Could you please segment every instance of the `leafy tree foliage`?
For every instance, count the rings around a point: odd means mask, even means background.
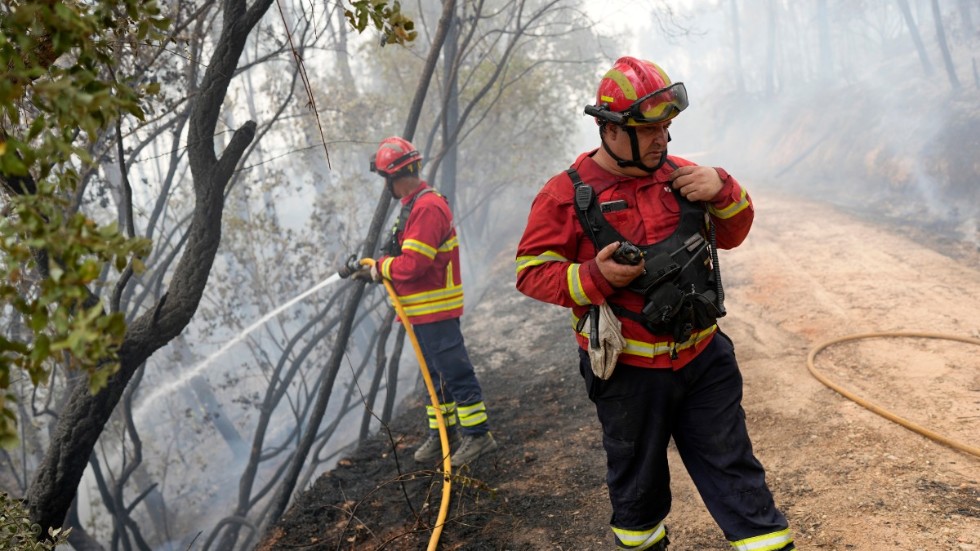
[[[38,536],[42,530],[39,525],[31,522],[25,509],[19,501],[10,498],[6,493],[0,492],[0,549],[15,549],[25,551],[52,551],[59,545],[67,544],[67,531],[60,529],[50,529],[49,534],[50,538],[39,540]]]
[[[52,359],[65,357],[71,366],[88,372],[91,392],[97,391],[118,366],[114,356],[126,330],[122,313],[105,313],[105,306],[88,290],[108,262],[119,274],[129,265],[139,271],[139,257],[148,253],[149,242],[123,235],[116,224],[100,224],[80,213],[72,212],[67,199],[78,183],[80,171],[94,162],[87,147],[121,112],[143,119],[142,100],[159,89],[156,83],[134,84],[126,73],[112,70],[119,55],[145,41],[157,40],[168,23],[154,1],[112,0],[97,2],[73,2],[6,0],[0,8],[0,123],[0,181],[3,185],[4,218],[0,223],[0,299],[5,315],[21,319],[28,334],[23,341],[0,336],[0,413],[0,444],[8,447],[16,443],[16,417],[9,402],[9,381],[24,372],[35,386],[47,380]],[[44,277],[32,279],[35,270]]]

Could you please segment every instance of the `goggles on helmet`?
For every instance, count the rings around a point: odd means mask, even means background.
[[[686,108],[688,104],[688,98],[684,84],[679,82],[655,91],[640,98],[621,113],[627,120],[627,124],[648,124],[661,122],[670,118]]]
[[[638,125],[658,123],[669,119],[685,109],[689,105],[685,86],[681,81],[655,91],[640,98],[631,104],[628,108],[617,112],[609,110],[607,106],[586,106],[585,113],[618,125]]]

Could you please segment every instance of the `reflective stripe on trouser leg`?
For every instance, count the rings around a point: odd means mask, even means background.
[[[445,403],[454,402],[459,405],[458,410],[474,405],[483,403],[482,391],[466,349],[460,326],[459,319],[456,318],[414,326],[415,333],[440,400]],[[483,434],[489,430],[489,424],[485,421],[472,425],[461,425],[462,434],[475,435]]]
[[[793,539],[790,531],[787,527],[787,529],[746,539],[731,542],[732,547],[738,551],[788,551],[796,548],[792,545]]]
[[[443,415],[447,428],[454,427],[457,423],[456,405],[454,401],[450,403],[441,404],[439,409]],[[438,430],[438,419],[436,413],[436,408],[431,405],[425,405],[429,423],[429,429],[436,431]]]
[[[460,425],[465,428],[471,428],[486,422],[487,416],[485,404],[482,401],[474,404],[463,406],[458,406],[457,413]]]
[[[693,361],[677,372],[684,383],[684,406],[678,409],[671,431],[679,454],[707,509],[730,542],[748,542],[747,546],[732,545],[741,550],[770,551],[793,548],[786,518],[777,508],[766,481],[765,470],[753,452],[741,403],[743,383],[731,341],[722,333],[718,333],[704,351]]]
[[[662,521],[652,528],[647,530],[629,530],[613,527],[612,530],[616,539],[616,543],[619,548],[640,551],[648,549],[662,540],[666,535],[666,530]]]

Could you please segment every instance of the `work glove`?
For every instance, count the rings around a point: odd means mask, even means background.
[[[589,352],[591,367],[595,376],[603,380],[609,379],[612,375],[617,363],[618,357],[624,348],[626,343],[621,331],[621,322],[616,317],[609,306],[606,301],[589,314],[597,317],[593,322],[590,332],[590,341]],[[591,334],[594,330],[595,335]]]
[[[381,277],[377,267],[377,263],[376,263],[357,271],[352,274],[351,279],[360,280],[370,283],[376,283],[380,281]]]

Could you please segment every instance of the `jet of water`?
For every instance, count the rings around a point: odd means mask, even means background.
[[[215,352],[202,361],[173,380],[156,388],[140,401],[135,412],[138,419],[147,408],[161,397],[170,393],[175,389],[185,384],[209,366],[211,362],[226,352],[233,346],[242,340],[251,332],[279,313],[308,296],[340,279],[340,275],[335,273],[319,283],[267,313],[242,331],[236,336]]]

